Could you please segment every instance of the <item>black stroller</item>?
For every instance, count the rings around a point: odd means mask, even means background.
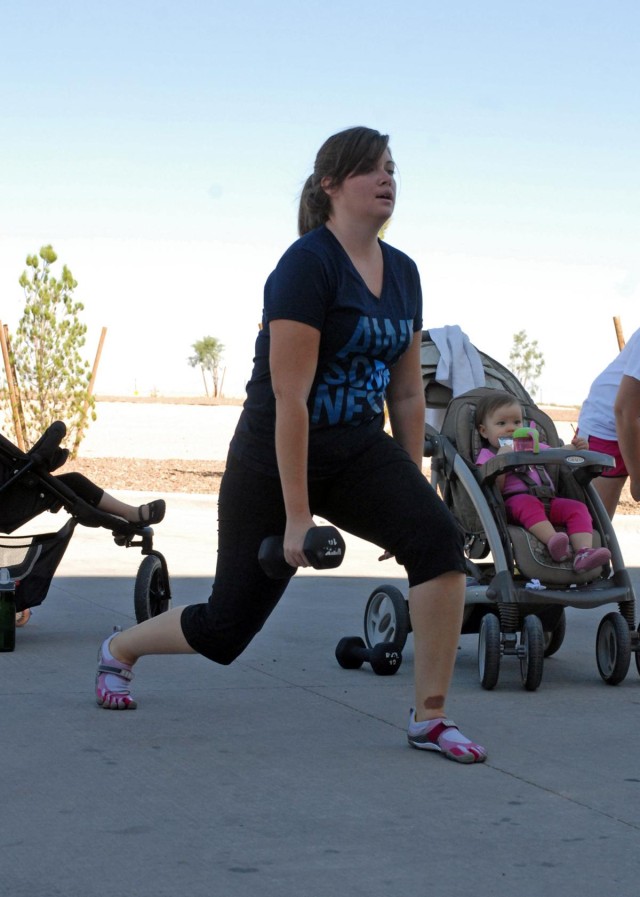
[[[153,548],[153,529],[149,526],[134,524],[91,506],[51,472],[66,462],[68,452],[59,446],[66,433],[66,425],[59,421],[52,424],[33,447],[26,454],[0,434],[0,532],[8,535],[0,536],[0,569],[6,569],[10,580],[15,584],[16,612],[23,613],[43,602],[47,595],[50,584],[77,525],[110,530],[117,545],[127,547],[139,547],[144,557],[138,570],[134,591],[134,608],[137,621],[142,621],[166,611],[171,605],[170,585],[166,560],[160,552]],[[59,531],[33,535],[9,535],[45,511],[57,511],[63,509],[70,516]]]
[[[607,613],[599,624],[596,640],[596,662],[603,681],[614,686],[626,677],[633,652],[640,673],[640,637],[635,624],[635,596],[611,522],[590,480],[614,463],[609,456],[590,451],[565,451],[551,419],[541,411],[511,372],[481,352],[487,385],[451,399],[451,391],[434,382],[436,362],[429,333],[423,335],[423,376],[428,407],[446,408],[440,431],[427,424],[425,430],[425,455],[431,458],[432,482],[464,530],[467,577],[462,634],[478,633],[478,668],[480,681],[485,690],[496,687],[502,658],[511,655],[519,659],[523,687],[535,691],[542,681],[543,659],[555,653],[563,642],[566,624],[565,607],[590,608],[617,603],[618,610]],[[587,573],[575,574],[570,562],[553,563],[541,542],[521,527],[507,524],[502,495],[496,485],[496,478],[510,468],[532,464],[544,466],[553,479],[558,493],[585,502],[594,522],[594,546],[605,545],[611,552],[611,562]],[[541,440],[551,447],[543,453],[523,452],[497,456],[478,469],[474,462],[480,447],[475,425],[475,408],[482,394],[497,387],[510,393],[522,404],[526,420],[535,422]],[[365,609],[365,638],[370,648],[383,641],[401,650],[411,629],[408,604],[396,586],[382,585],[372,592]]]

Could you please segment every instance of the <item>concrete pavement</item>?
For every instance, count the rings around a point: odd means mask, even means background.
[[[199,657],[149,657],[139,661],[135,685],[137,711],[107,712],[95,706],[92,689],[97,645],[112,626],[133,624],[133,590],[140,554],[114,545],[108,531],[77,528],[46,600],[18,635],[16,652],[0,655],[0,721],[3,779],[0,815],[4,837],[0,875],[0,897],[93,897],[120,893],[140,897],[326,897],[338,893],[376,897],[398,897],[405,894],[553,897],[636,897],[637,850],[640,828],[638,726],[640,683],[634,660],[627,679],[618,687],[605,686],[597,671],[594,646],[598,621],[610,608],[568,612],[567,639],[557,655],[546,660],[542,685],[535,694],[523,691],[515,659],[504,660],[498,688],[486,693],[477,682],[477,636],[462,636],[448,713],[490,750],[488,763],[468,768],[406,746],[405,730],[412,693],[413,641],[409,636],[401,669],[393,678],[339,668],[334,656],[335,643],[344,635],[361,635],[365,600],[374,587],[387,580],[406,588],[395,562],[378,563],[376,548],[348,538],[345,564],[325,575],[306,571],[298,575],[262,633],[232,667],[220,668]],[[156,529],[155,546],[167,556],[175,604],[207,599],[217,543],[215,498],[171,495],[167,519]],[[616,527],[636,588],[640,588],[637,517],[619,518]]]

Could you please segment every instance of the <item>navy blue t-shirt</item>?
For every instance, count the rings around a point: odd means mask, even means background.
[[[307,324],[321,331],[318,365],[308,400],[310,426],[309,443],[309,475],[328,475],[368,446],[384,423],[384,394],[390,378],[390,369],[409,346],[416,331],[422,330],[422,297],[417,265],[405,254],[381,241],[384,267],[383,284],[380,299],[371,293],[336,237],[324,225],[300,238],[286,251],[265,286],[262,328],[257,336],[253,372],[247,387],[247,397],[231,446],[232,452],[253,468],[278,475],[275,448],[275,403],[269,367],[270,320],[285,319]]]

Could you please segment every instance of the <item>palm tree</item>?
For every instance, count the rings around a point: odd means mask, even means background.
[[[202,372],[204,386],[207,397],[210,395],[207,380],[207,373],[211,376],[214,398],[219,395],[219,367],[225,346],[216,338],[211,336],[207,336],[202,339],[195,342],[192,346],[195,354],[189,358],[189,364],[193,367],[199,366]]]

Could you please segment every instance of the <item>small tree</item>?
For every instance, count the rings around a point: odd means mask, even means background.
[[[95,420],[95,401],[89,392],[91,373],[89,363],[81,357],[80,350],[85,342],[86,327],[77,316],[85,307],[72,296],[77,283],[65,264],[58,280],[50,270],[58,257],[50,245],[41,248],[39,255],[26,256],[27,268],[18,280],[25,293],[24,311],[11,345],[11,354],[24,417],[25,429],[24,437],[27,445],[33,445],[48,426],[55,420],[64,420],[68,431],[67,441],[73,446],[78,434],[82,434],[89,413]]]
[[[207,379],[207,373],[210,377],[212,382],[212,397],[219,397],[219,374],[220,364],[224,350],[224,345],[215,337],[207,336],[191,345],[195,354],[189,358],[189,364],[193,367],[200,366],[206,395],[210,395]]]
[[[533,398],[537,392],[539,378],[545,363],[543,355],[539,349],[537,340],[529,340],[526,331],[522,330],[513,335],[513,342],[509,358],[509,367]]]

